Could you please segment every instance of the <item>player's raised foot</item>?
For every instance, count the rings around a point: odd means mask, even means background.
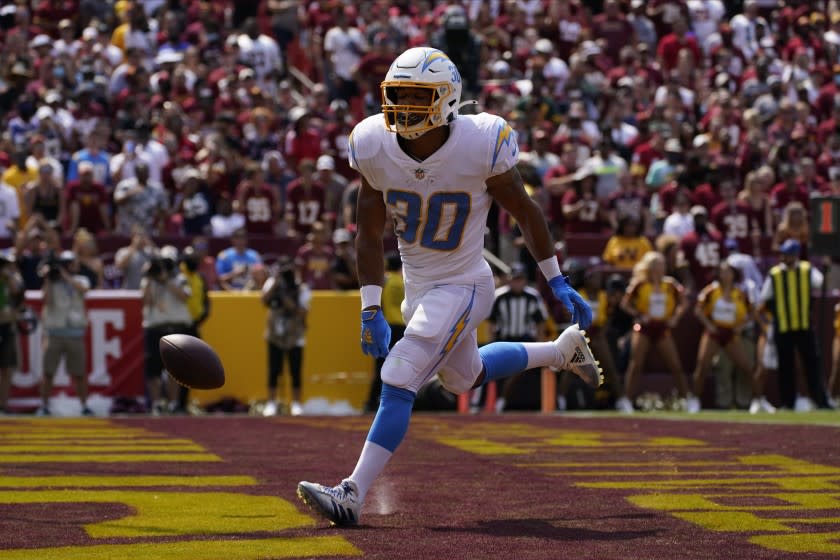
[[[349,479],[345,479],[338,485],[334,487],[328,487],[320,484],[303,481],[298,484],[297,491],[298,497],[318,514],[329,520],[332,525],[345,526],[352,526],[358,523],[360,511],[363,504],[358,498],[358,490],[356,484]]]
[[[592,387],[598,387],[603,382],[603,378],[600,366],[588,345],[588,340],[585,335],[585,331],[581,330],[577,324],[573,324],[564,330],[554,342],[560,356],[558,363],[552,365],[551,367],[557,370],[567,370],[573,372]]]

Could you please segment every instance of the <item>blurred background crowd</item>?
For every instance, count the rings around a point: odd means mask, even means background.
[[[262,289],[276,261],[293,263],[297,279],[311,289],[356,289],[353,241],[357,178],[347,163],[348,135],[357,121],[380,110],[379,84],[394,57],[408,47],[430,45],[445,50],[464,76],[464,99],[478,99],[478,109],[504,116],[516,130],[521,150],[520,171],[531,194],[545,208],[563,257],[587,257],[587,267],[627,273],[654,249],[663,255],[667,273],[684,285],[690,301],[717,275],[728,255],[745,255],[754,263],[759,285],[786,240],[797,240],[807,260],[811,196],[840,194],[840,9],[835,1],[606,0],[316,1],[276,0],[21,0],[1,2],[0,32],[0,241],[11,249],[26,289],[40,289],[39,265],[49,253],[71,248],[91,288],[137,288],[158,246],[188,247],[210,290]],[[487,247],[505,265],[521,260],[526,280],[538,281],[514,222],[495,209],[488,224]],[[832,288],[840,284],[837,272],[825,278]],[[814,262],[830,273],[831,261]]]

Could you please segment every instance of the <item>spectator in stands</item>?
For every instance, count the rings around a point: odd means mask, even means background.
[[[680,248],[683,258],[687,264],[692,279],[698,288],[707,284],[714,279],[715,272],[724,254],[723,238],[717,230],[709,226],[707,209],[695,204],[690,211],[694,221],[694,231],[684,236],[680,243]]]
[[[307,242],[299,248],[295,260],[295,264],[299,278],[313,290],[326,290],[333,289],[334,283],[332,263],[334,258],[334,252],[326,243],[328,238],[326,228],[322,222],[315,222],[307,236]]]
[[[41,405],[35,415],[42,416],[50,416],[49,399],[52,393],[53,381],[59,365],[64,360],[66,370],[74,380],[76,393],[81,403],[81,412],[83,416],[92,416],[93,412],[87,406],[88,387],[87,380],[87,366],[84,336],[87,324],[84,296],[91,286],[89,278],[80,273],[77,259],[71,251],[52,256],[42,267],[43,283],[43,299],[42,322],[46,334],[44,344],[42,360],[43,368],[40,391]]]
[[[216,206],[216,214],[212,216],[210,221],[211,229],[211,235],[214,237],[231,237],[236,230],[244,229],[245,223],[245,219],[243,215],[233,211],[233,206],[231,200],[227,196],[223,196],[217,199]]]
[[[89,161],[84,160],[78,163],[78,179],[69,181],[65,189],[65,196],[69,223],[67,233],[74,234],[79,228],[84,228],[94,234],[100,234],[110,230],[110,218],[108,210],[108,197],[104,184],[94,181],[94,165]]]
[[[216,270],[221,288],[227,291],[244,289],[249,279],[250,267],[262,263],[262,259],[257,251],[248,248],[247,230],[242,229],[235,230],[231,237],[232,246],[219,253],[216,263]]]
[[[335,224],[341,211],[342,198],[348,183],[344,177],[335,171],[336,166],[335,161],[332,156],[326,154],[319,157],[316,164],[316,176],[315,180],[323,187],[325,194],[324,209],[326,216],[330,223]]]
[[[798,201],[788,203],[784,210],[772,241],[772,249],[777,252],[781,246],[787,239],[792,239],[798,242],[800,246],[806,249],[805,255],[807,255],[807,245],[809,238],[809,225],[807,219],[807,213],[805,207]]]
[[[652,243],[642,234],[639,219],[628,215],[619,220],[616,233],[610,237],[604,250],[602,258],[606,263],[617,268],[630,270],[639,262],[646,253],[653,250]]]
[[[671,332],[677,325],[687,307],[687,303],[682,286],[673,278],[665,276],[665,258],[659,253],[649,251],[633,269],[633,278],[621,303],[622,310],[634,318],[634,331],[631,344],[631,358],[627,370],[625,385],[626,394],[622,395],[632,401],[635,396],[639,377],[642,373],[649,350],[653,347],[671,372],[680,398],[686,399],[691,397],[683,367]]]
[[[121,288],[131,290],[139,290],[144,270],[156,251],[156,247],[144,228],[140,225],[136,225],[132,228],[131,241],[129,245],[121,248],[116,252],[114,264],[121,275]]]
[[[808,210],[810,196],[798,182],[799,171],[793,164],[785,164],[781,166],[781,179],[783,180],[771,189],[770,194],[771,205],[776,214],[776,218],[781,218],[784,209],[792,202],[797,202],[801,204],[804,209]]]
[[[672,235],[680,239],[694,231],[694,219],[690,212],[691,201],[686,193],[680,193],[676,195],[674,210],[665,220],[663,227],[663,234]]]
[[[160,184],[151,181],[149,175],[149,166],[143,161],[138,161],[134,167],[135,176],[123,179],[114,190],[114,203],[117,210],[116,231],[124,235],[129,235],[135,225],[139,225],[148,231],[160,234],[164,233],[167,220],[169,207],[167,195]]]
[[[583,166],[591,170],[597,179],[595,191],[599,200],[606,200],[620,190],[620,176],[628,171],[627,162],[614,151],[614,143],[607,130],[607,133],[602,135],[602,139],[594,155],[584,162]]]
[[[38,178],[38,169],[27,166],[27,152],[19,148],[14,154],[12,160],[12,165],[8,166],[0,178],[0,182],[13,188],[17,197],[17,203],[19,211],[25,211],[24,198],[25,186]],[[28,217],[25,213],[20,216],[20,222],[25,224]]]
[[[340,228],[333,231],[333,244],[335,255],[332,271],[336,289],[343,290],[349,290],[358,289],[359,285],[357,277],[357,268],[355,247],[352,242],[354,237],[347,229]]]
[[[751,253],[753,249],[752,242],[754,229],[753,225],[754,217],[753,211],[749,204],[737,198],[735,183],[729,178],[723,178],[719,184],[718,191],[722,200],[711,211],[710,217],[712,225],[724,238],[737,240],[741,251]]]
[[[563,212],[567,233],[588,233],[593,234],[602,232],[608,220],[608,215],[598,200],[595,191],[595,178],[590,168],[582,167],[575,172],[573,187],[566,192],[563,197]]]
[[[245,217],[245,230],[252,235],[273,235],[278,225],[277,218],[280,214],[281,206],[274,189],[266,183],[262,169],[258,163],[250,163],[246,170],[245,178],[239,185],[236,191],[234,209]]]
[[[310,159],[304,159],[299,165],[300,177],[289,184],[287,195],[287,206],[286,211],[287,221],[292,225],[288,235],[292,237],[299,237],[305,240],[315,222],[323,222],[326,197],[323,186],[317,181],[314,175],[315,167],[314,161]]]
[[[51,165],[46,161],[39,166],[38,178],[25,187],[24,198],[25,216],[31,216],[37,213],[47,221],[55,221],[60,224],[65,223],[64,208],[62,192],[62,186],[56,178]],[[17,200],[14,200],[14,208],[17,209]]]
[[[738,194],[738,199],[749,207],[752,216],[751,235],[754,245],[757,237],[764,236],[770,236],[774,230],[774,216],[771,204],[762,175],[756,171],[747,174],[744,183],[744,189]]]
[[[354,26],[350,26],[349,20],[356,17],[356,7],[348,6],[342,10],[338,10],[335,16],[335,26],[328,30],[324,38],[324,50],[331,63],[331,73],[336,77],[333,86],[334,96],[348,101],[358,95],[358,88],[353,75],[367,49],[367,43],[364,36],[360,30]]]
[[[104,281],[104,265],[99,255],[98,245],[94,236],[84,228],[80,228],[73,237],[73,244],[72,251],[75,256],[75,262],[74,266],[78,269],[76,272],[88,278],[88,284],[91,289],[98,289],[103,287]]]
[[[14,263],[4,253],[0,258],[0,410],[0,414],[6,414],[13,373],[18,364],[17,353],[17,338],[15,325],[17,309],[22,300],[24,287],[22,279],[15,268]]]
[[[179,271],[177,249],[170,246],[164,248],[150,260],[141,281],[145,356],[145,376],[150,409],[155,416],[168,410],[176,410],[178,400],[178,385],[168,376],[165,388],[162,383],[163,366],[160,355],[159,344],[161,338],[169,334],[188,333],[193,321],[186,303],[191,295],[188,281]]]
[[[190,167],[185,170],[181,178],[181,189],[175,196],[173,207],[173,215],[180,216],[183,233],[187,235],[202,235],[209,232],[212,215],[212,208],[209,196],[204,187],[200,174],[197,169]]]
[[[84,164],[90,164],[85,167],[91,171],[93,181],[107,187],[111,185],[110,172],[110,156],[101,150],[102,141],[98,133],[95,132],[88,135],[85,144],[85,148],[73,154],[69,167],[67,175],[67,181],[73,181],[82,178],[82,171],[81,166]]]
[[[742,331],[750,323],[753,309],[749,295],[738,286],[741,282],[740,271],[724,260],[718,267],[717,279],[700,291],[694,313],[704,328],[698,352],[696,368],[693,377],[693,396],[687,400],[687,412],[696,414],[701,408],[701,399],[704,392],[706,375],[713,362],[722,349],[734,363],[742,376],[751,377],[754,368],[753,360],[747,355],[741,342]]]
[[[268,347],[268,400],[263,413],[268,417],[277,413],[277,393],[278,379],[283,372],[284,357],[288,362],[292,388],[292,400],[289,406],[289,413],[296,416],[302,414],[301,395],[303,354],[306,332],[306,321],[311,299],[311,292],[306,284],[298,281],[292,263],[288,260],[282,260],[279,264],[278,271],[266,281],[262,288],[262,302],[269,310],[265,336]]]

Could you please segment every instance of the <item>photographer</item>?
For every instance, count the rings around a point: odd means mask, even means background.
[[[177,269],[178,252],[174,247],[168,246],[152,257],[147,266],[140,286],[143,296],[143,322],[145,346],[145,373],[147,388],[153,414],[160,414],[164,409],[161,377],[163,366],[159,350],[159,341],[163,336],[179,333],[189,334],[193,322],[187,303],[191,293],[187,279]],[[175,408],[178,393],[177,384],[170,379],[167,386],[166,396]]]
[[[41,381],[41,397],[42,403],[36,414],[40,416],[50,416],[49,401],[53,386],[54,376],[63,357],[67,371],[74,380],[84,416],[92,416],[92,412],[87,406],[88,389],[87,384],[86,352],[84,336],[87,325],[84,296],[90,288],[90,280],[79,272],[79,264],[75,254],[69,251],[63,251],[58,257],[53,253],[49,254],[39,271],[43,278],[42,292],[43,296],[42,322],[44,327],[43,366],[43,373]]]
[[[15,327],[16,311],[23,295],[23,282],[21,277],[17,272],[13,261],[8,258],[4,253],[0,253],[0,415],[5,413],[11,385],[13,372],[17,364],[17,339]]]
[[[300,403],[301,375],[306,329],[306,319],[311,298],[311,292],[306,284],[297,281],[292,263],[287,260],[279,263],[279,270],[267,280],[263,287],[262,301],[269,309],[266,336],[269,357],[268,384],[268,402],[264,411],[265,415],[274,415],[277,411],[276,396],[278,379],[283,370],[284,353],[288,360],[292,383],[292,401],[289,412],[293,415],[299,415],[303,412]]]

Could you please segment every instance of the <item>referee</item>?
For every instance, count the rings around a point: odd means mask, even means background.
[[[799,260],[800,243],[793,239],[788,239],[780,246],[781,262],[772,268],[762,287],[760,299],[763,308],[773,316],[775,345],[777,349],[779,366],[778,375],[781,405],[789,409],[794,409],[796,395],[795,372],[795,354],[798,350],[804,368],[812,398],[819,408],[832,408],[828,402],[820,361],[819,351],[811,317],[812,302],[811,298],[812,290],[820,288],[823,282],[823,274],[808,262]]]
[[[548,315],[543,299],[537,291],[527,285],[527,272],[523,263],[512,263],[509,284],[496,290],[494,303],[489,320],[493,325],[494,341],[521,342],[536,342],[545,339],[545,325]],[[517,379],[521,376],[536,370],[530,370],[505,380],[505,384],[496,403],[497,412],[503,411]]]

